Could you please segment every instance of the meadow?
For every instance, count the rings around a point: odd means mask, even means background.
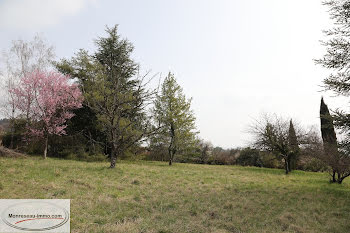
[[[132,161],[118,161],[116,169],[108,169],[108,162],[86,162],[52,159],[45,160],[35,157],[26,158],[0,158],[0,198],[46,198],[71,199],[71,232],[133,232],[137,233],[144,232],[160,233],[173,232],[336,232],[350,232],[350,178],[341,185],[329,184],[329,174],[298,171],[285,175],[283,170],[251,167],[184,164],[175,163],[171,168],[164,162]]]

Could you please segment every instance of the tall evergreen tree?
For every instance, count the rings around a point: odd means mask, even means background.
[[[87,106],[96,114],[99,124],[106,133],[108,144],[110,148],[111,168],[115,167],[117,158],[125,153],[126,150],[138,143],[144,138],[150,127],[150,121],[146,114],[147,105],[151,102],[154,92],[146,90],[146,88],[142,78],[138,76],[138,71],[139,67],[130,56],[134,48],[132,44],[126,39],[121,39],[117,32],[117,26],[106,29],[107,37],[100,37],[95,42],[97,50],[94,54],[90,55],[86,51],[82,50],[70,61],[64,60],[57,66],[62,70],[64,70],[75,78],[79,79],[83,91]]]
[[[291,118],[289,128],[288,140],[290,149],[290,152],[288,153],[292,154],[289,156],[290,160],[289,162],[290,166],[290,170],[295,170],[297,167],[298,160],[299,154],[299,150],[300,152],[298,141],[294,127],[292,120]]]
[[[191,109],[191,99],[186,99],[186,98],[181,87],[177,82],[173,74],[169,73],[162,85],[160,95],[157,96],[154,102],[153,114],[156,124],[160,126],[160,130],[159,132],[155,141],[160,141],[168,147],[169,161],[169,166],[173,163],[175,156],[179,152],[184,152],[189,149],[194,147],[196,140],[196,134],[195,119],[193,111]]]
[[[337,159],[338,153],[338,146],[337,139],[334,127],[332,118],[329,111],[328,107],[325,103],[323,97],[321,99],[320,111],[321,131],[325,156],[326,160],[332,169],[332,182],[336,182],[336,165],[338,158]]]
[[[326,164],[330,166],[332,179],[331,182],[336,182],[340,184],[346,177],[350,176],[350,159],[349,155],[346,150],[340,150],[338,149],[341,145],[338,144],[336,135],[333,123],[333,119],[329,111],[328,106],[324,102],[323,97],[321,100],[320,110],[321,130],[323,142],[324,152],[323,156],[320,157]]]
[[[67,134],[68,140],[75,140],[74,146],[69,145],[69,143],[63,142],[57,146],[56,150],[68,150],[71,152],[76,153],[82,150],[90,153],[91,154],[102,153],[101,148],[103,148],[103,152],[107,155],[110,151],[110,143],[108,143],[108,136],[106,131],[99,122],[96,112],[89,106],[86,97],[83,103],[83,107],[74,111],[75,116],[70,120],[67,129]],[[76,55],[69,60],[63,59],[59,62],[55,63],[56,69],[65,74],[79,81],[81,90],[85,93],[90,83],[90,80],[94,80],[96,69],[92,56],[86,51],[81,49]],[[73,147],[79,147],[78,151]]]
[[[329,111],[328,107],[325,103],[323,97],[321,98],[320,113],[321,129],[322,137],[324,144],[324,148],[326,152],[326,153],[331,152],[336,152],[338,151],[337,146],[337,139],[333,123],[332,117]]]

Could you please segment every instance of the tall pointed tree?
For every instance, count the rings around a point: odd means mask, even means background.
[[[320,111],[321,131],[324,144],[324,149],[326,153],[335,153],[338,151],[337,146],[337,139],[333,123],[332,117],[329,111],[328,107],[325,103],[323,97],[321,98]]]
[[[338,153],[338,146],[337,139],[334,127],[332,118],[329,111],[328,107],[325,103],[323,97],[321,98],[320,111],[321,131],[325,156],[327,164],[332,168],[332,182],[336,182],[336,165],[338,158],[337,159]]]
[[[191,99],[186,99],[186,98],[181,87],[177,82],[173,74],[169,72],[162,85],[160,95],[157,96],[154,102],[153,114],[156,124],[160,126],[160,132],[155,136],[158,140],[162,140],[164,144],[168,146],[169,161],[169,165],[172,165],[176,154],[183,152],[187,149],[193,147],[196,141],[196,134],[195,119],[193,111],[191,109]]]
[[[289,154],[290,153],[291,154],[289,157],[290,161],[289,162],[290,166],[290,170],[294,170],[297,168],[297,164],[299,155],[299,150],[300,152],[298,141],[294,127],[292,119],[290,121],[289,130],[288,139],[290,150]]]
[[[333,123],[333,119],[331,115],[327,106],[322,97],[321,101],[320,110],[321,130],[323,142],[324,152],[320,157],[326,164],[330,166],[332,179],[331,182],[335,183],[336,182],[341,184],[344,179],[350,175],[350,157],[346,150],[339,150],[341,145],[338,144],[336,135]]]

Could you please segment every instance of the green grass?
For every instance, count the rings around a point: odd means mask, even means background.
[[[328,174],[294,171],[286,177],[283,170],[233,166],[218,166],[183,164],[175,164],[171,167],[161,162],[133,162],[123,161],[118,163],[116,169],[108,169],[108,163],[90,163],[64,160],[31,158],[23,159],[0,158],[0,198],[71,198],[71,232],[159,232],[306,232],[348,232],[350,228],[350,178],[341,185],[328,183]]]

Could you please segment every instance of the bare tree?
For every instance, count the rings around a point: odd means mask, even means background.
[[[284,119],[275,115],[269,115],[265,114],[261,120],[257,120],[254,124],[250,126],[250,132],[254,137],[254,141],[252,146],[257,149],[270,152],[280,158],[284,160],[285,173],[288,174],[291,170],[291,162],[298,152],[298,139],[301,135],[300,131],[295,129],[292,122]],[[294,135],[290,134],[294,131]]]

